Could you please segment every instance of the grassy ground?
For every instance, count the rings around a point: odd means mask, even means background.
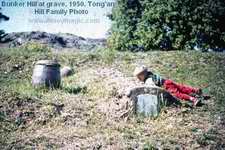
[[[225,124],[224,96],[225,82],[225,55],[220,53],[203,53],[191,51],[133,53],[127,52],[122,53],[106,50],[99,50],[95,52],[84,52],[54,54],[47,47],[36,44],[29,44],[23,47],[14,49],[0,49],[0,149],[54,149],[58,148],[65,149],[150,149],[158,148],[169,149],[225,149],[225,144],[224,140],[225,136],[224,128]],[[121,110],[124,106],[123,101],[116,98],[118,90],[129,85],[129,81],[133,81],[132,72],[137,64],[144,64],[154,71],[166,77],[181,83],[203,88],[205,93],[210,95],[211,99],[203,102],[203,105],[194,109],[187,107],[169,107],[162,110],[160,117],[155,119],[147,118],[138,118],[133,115],[126,117],[121,117]],[[62,86],[59,90],[34,89],[30,84],[32,72],[34,64],[37,60],[46,58],[57,58],[62,65],[70,66],[74,68],[74,76],[62,79]]]

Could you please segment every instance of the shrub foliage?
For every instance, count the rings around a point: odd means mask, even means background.
[[[0,22],[3,21],[8,21],[9,19],[9,17],[4,15],[3,13],[2,15],[1,9],[0,7]],[[1,39],[5,34],[5,31],[2,29],[0,29],[0,41]]]
[[[114,8],[111,16],[112,24],[110,36],[108,39],[109,46],[115,49],[122,50],[148,50],[161,47],[162,48],[166,47],[170,49],[177,49],[192,48],[196,45],[206,48],[225,47],[225,0],[152,0],[117,0],[117,4]]]

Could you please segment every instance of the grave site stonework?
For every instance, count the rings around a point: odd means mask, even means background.
[[[139,115],[147,117],[156,117],[160,114],[160,110],[165,106],[168,106],[177,101],[175,98],[166,91],[161,88],[157,87],[144,86],[142,87],[137,87],[130,90],[127,96],[129,97],[133,104],[133,112],[137,115]]]

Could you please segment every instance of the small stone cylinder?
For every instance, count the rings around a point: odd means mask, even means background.
[[[41,60],[36,63],[33,71],[32,80],[32,85],[36,87],[37,86],[43,86],[53,88],[59,88],[61,80],[60,71],[60,65],[57,61],[53,60]]]

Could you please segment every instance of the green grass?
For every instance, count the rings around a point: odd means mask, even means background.
[[[78,144],[78,148],[86,149],[96,147],[116,149],[133,149],[137,147],[141,149],[154,149],[159,145],[163,148],[174,148],[183,146],[190,149],[203,149],[208,147],[215,148],[224,144],[220,140],[224,136],[218,133],[224,131],[220,125],[215,123],[218,118],[225,115],[225,95],[224,91],[225,87],[225,55],[221,53],[203,53],[192,51],[177,51],[163,52],[159,51],[142,53],[120,52],[102,49],[92,52],[63,53],[59,54],[52,53],[48,47],[30,42],[28,45],[18,48],[0,49],[0,135],[0,148],[4,149],[11,148],[21,148],[28,149],[36,147],[40,149],[65,147],[69,149],[75,147],[74,143]],[[98,106],[104,102],[108,102],[114,98],[114,89],[108,85],[109,75],[104,78],[100,78],[94,73],[96,69],[109,68],[115,68],[121,72],[127,77],[131,77],[134,69],[137,64],[144,64],[154,72],[158,73],[167,78],[173,79],[177,82],[203,88],[206,94],[212,97],[204,106],[194,109],[187,108],[183,107],[179,108],[167,108],[161,113],[160,117],[155,119],[147,118],[137,118],[133,115],[127,120],[110,118],[110,109],[106,115],[98,110]],[[37,60],[44,59],[52,59],[56,58],[62,66],[71,66],[74,70],[74,75],[70,77],[62,79],[62,84],[61,88],[54,90],[39,88],[33,88],[31,84],[31,78],[34,64]],[[15,121],[19,119],[25,124],[19,124]],[[22,117],[18,117],[18,112],[22,114]]]

